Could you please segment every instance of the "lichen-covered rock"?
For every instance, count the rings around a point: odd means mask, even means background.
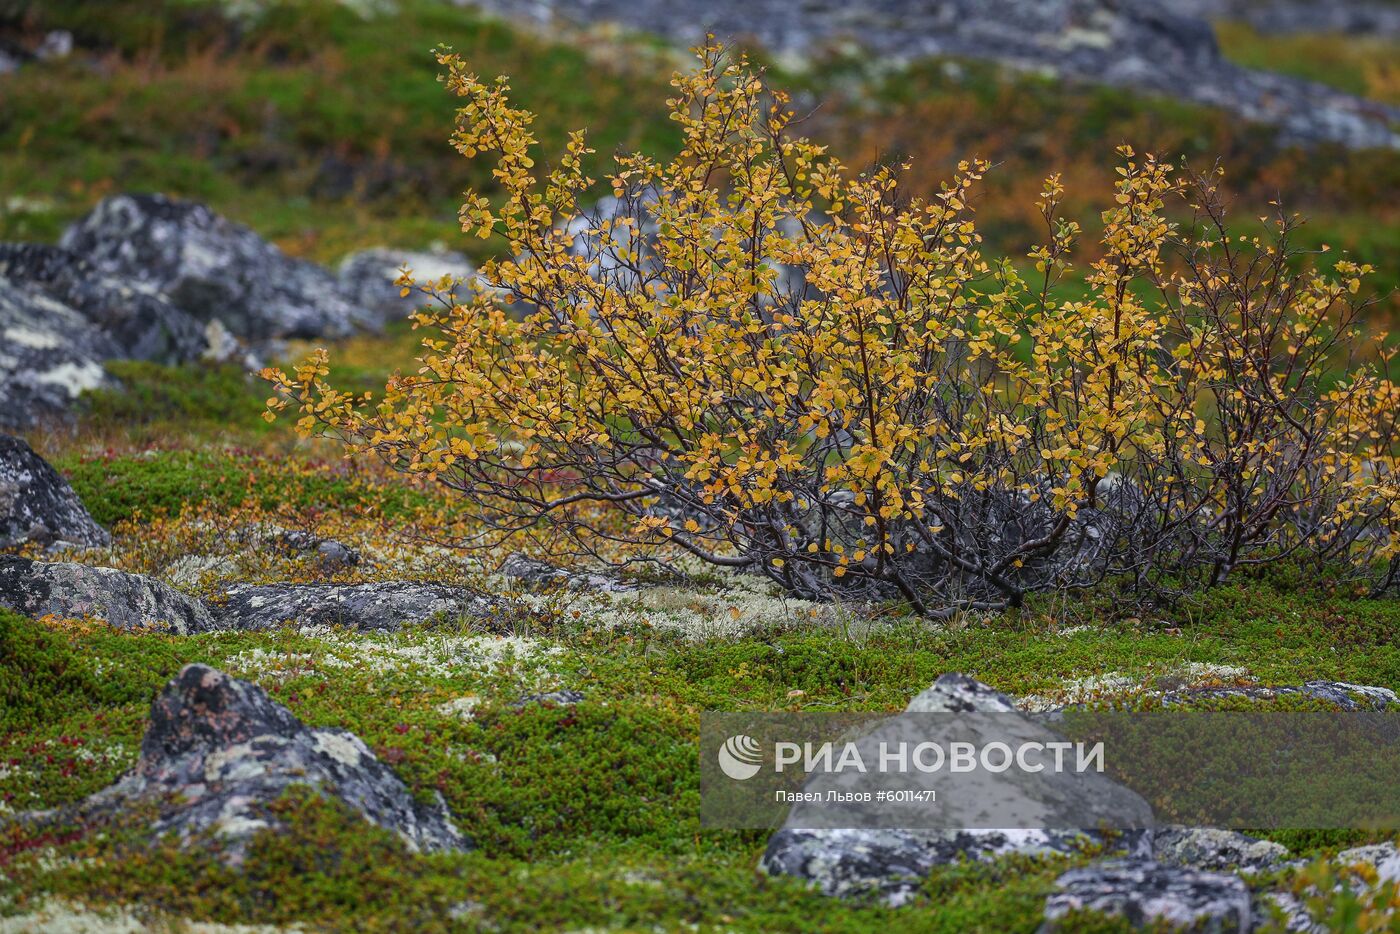
[[[110,568],[71,563],[48,563],[10,556],[0,556],[0,605],[32,617],[52,615],[64,618],[98,617],[118,629],[149,628],[158,631],[186,634],[209,631],[214,628],[214,621],[203,605],[160,581]]]
[[[1336,865],[1344,867],[1366,866],[1374,871],[1376,881],[1380,883],[1391,882],[1400,883],[1400,848],[1394,841],[1351,848],[1338,853],[1331,861]]]
[[[914,895],[931,869],[965,858],[988,861],[1012,854],[1042,855],[1075,853],[1091,842],[1106,843],[1107,837],[1095,830],[1055,829],[881,829],[873,821],[861,829],[814,828],[806,816],[806,804],[793,805],[786,823],[770,839],[759,866],[765,872],[807,878],[824,894],[839,896],[875,892],[889,905],[902,905]],[[1134,814],[1141,828],[1151,824],[1150,806],[1133,792],[1100,775],[1080,775],[1074,780],[1054,783],[1056,801],[1023,801],[1040,814]],[[906,713],[1017,714],[1012,699],[965,675],[948,673],[911,701]],[[964,795],[949,813],[967,828],[987,828],[988,815],[977,810],[993,799],[996,814],[1021,807],[1016,786],[1026,775],[1014,770],[992,778],[995,785],[984,796]],[[803,787],[803,792],[851,791],[844,783],[854,780],[846,773],[814,773]],[[885,735],[889,728],[881,724],[855,741],[868,746],[866,757],[872,761],[879,743],[906,741],[912,737]],[[998,719],[996,740],[1008,740],[1019,724],[1036,736],[1041,728],[1019,717]],[[1124,833],[1120,842],[1133,856],[1146,856],[1149,838],[1145,830]]]
[[[21,438],[0,434],[0,548],[7,548],[33,541],[46,546],[60,541],[83,547],[101,547],[109,543],[111,537],[93,519],[67,481]]]
[[[1354,894],[1364,897],[1372,891],[1373,885],[1400,884],[1400,848],[1393,842],[1351,848],[1338,853],[1327,861],[1333,869],[1346,874],[1346,884]],[[1257,900],[1256,911],[1257,925],[1268,930],[1280,930],[1302,934],[1330,934],[1332,928],[1313,916],[1308,907],[1308,901],[1322,894],[1315,885],[1307,885],[1300,891],[1284,888],[1262,893]],[[1400,912],[1392,906],[1373,915],[1373,930],[1394,930],[1400,922]],[[1305,865],[1301,860],[1293,864],[1295,868]],[[1339,882],[1333,893],[1342,887]]]
[[[936,866],[953,865],[964,859],[988,862],[1013,854],[1030,855],[1052,855],[1079,852],[1089,838],[1079,832],[1046,830],[969,830],[965,831],[866,829],[833,829],[811,830],[784,828],[773,835],[760,862],[760,870],[771,875],[790,875],[808,880],[825,895],[843,897],[876,893],[890,907],[902,906],[916,895],[928,875]]]
[[[302,557],[314,557],[325,570],[334,570],[352,567],[360,564],[361,556],[358,550],[339,541],[300,530],[281,530],[276,537],[277,544],[285,550]]]
[[[1252,896],[1243,881],[1232,875],[1208,872],[1146,860],[1106,861],[1064,873],[1056,882],[1058,891],[1046,898],[1044,931],[1070,930],[1057,923],[1074,911],[1090,911],[1125,919],[1135,927],[1165,926],[1204,932],[1245,932],[1252,928]]]
[[[336,277],[318,265],[289,257],[249,229],[228,220],[202,205],[158,195],[118,195],[106,199],[66,230],[60,243],[105,273],[129,279],[164,295],[171,303],[203,322],[218,318],[236,336],[252,342],[284,337],[348,336],[360,325],[372,323],[372,317],[341,295]]]
[[[400,626],[434,620],[478,622],[489,619],[499,609],[494,601],[470,589],[431,583],[405,582],[378,582],[352,585],[304,584],[235,585],[209,604],[219,629],[262,630],[286,623],[346,627],[362,631],[393,630]]]
[[[942,0],[936,3],[907,0],[860,4],[815,2],[795,5],[785,0],[713,0],[699,8],[662,0],[592,0],[588,4],[547,0],[477,0],[488,10],[527,21],[609,22],[691,43],[707,35],[751,38],[770,51],[792,58],[817,54],[835,44],[853,42],[887,63],[939,56],[988,60],[1076,79],[1135,88],[1220,107],[1246,119],[1280,126],[1286,139],[1307,142],[1332,141],[1356,148],[1400,146],[1400,108],[1365,100],[1314,82],[1235,66],[1220,53],[1209,21],[1179,12],[1173,4],[1116,0]]]
[[[624,592],[637,589],[634,584],[606,572],[563,568],[519,553],[508,556],[501,568],[501,573],[519,583],[533,588],[552,589],[585,590],[600,592]]]
[[[408,266],[415,284],[435,287],[446,275],[464,284],[476,275],[475,267],[464,254],[448,250],[410,251],[379,247],[352,253],[343,259],[338,269],[338,278],[342,290],[349,300],[387,321],[405,316],[421,306],[435,304],[431,297],[416,289],[406,296],[401,295],[402,288],[396,284],[402,267]],[[467,289],[460,286],[448,292],[456,298],[465,298]]]
[[[173,365],[198,360],[208,347],[203,324],[159,295],[129,279],[105,275],[71,251],[46,244],[0,244],[0,278],[39,291],[79,312],[114,342],[119,356]]]
[[[1213,871],[1236,869],[1247,872],[1258,872],[1276,867],[1288,858],[1289,850],[1276,842],[1250,837],[1236,831],[1212,828],[1169,827],[1156,829],[1153,834],[1152,849],[1154,859],[1163,863]]]
[[[116,387],[116,383],[104,370],[103,361],[123,355],[117,342],[77,311],[42,291],[0,277],[0,429],[25,429],[47,420],[63,417],[80,394],[86,390]]]
[[[1384,710],[1393,707],[1400,707],[1400,697],[1391,689],[1375,686],[1320,680],[1306,681],[1300,686],[1243,686],[1186,688],[1166,693],[1160,698],[1164,706],[1182,706],[1217,700],[1240,699],[1250,701],[1268,701],[1288,697],[1302,697],[1322,701],[1345,711]]]
[[[585,695],[580,691],[569,689],[563,689],[554,691],[526,694],[514,702],[511,706],[516,709],[522,709],[533,704],[548,706],[572,706],[583,702]]]
[[[294,786],[308,786],[320,794],[343,802],[371,823],[395,832],[411,850],[429,852],[470,849],[471,843],[458,831],[440,797],[432,804],[419,803],[400,779],[354,734],[344,730],[308,727],[259,687],[203,665],[188,665],[166,686],[151,707],[150,721],[135,769],[112,786],[86,800],[76,810],[85,818],[120,814],[139,804],[155,804],[160,811],[150,830],[155,834],[173,834],[186,845],[213,840],[222,858],[235,866],[242,860],[248,843],[258,831],[277,827],[277,818],[267,807]]]

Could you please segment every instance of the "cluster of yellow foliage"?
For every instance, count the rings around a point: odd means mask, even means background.
[[[492,157],[501,196],[467,193],[462,229],[504,241],[504,258],[485,263],[474,298],[416,315],[429,332],[418,372],[394,376],[379,399],[334,389],[323,350],[289,373],[271,370],[270,413],[295,405],[303,432],[325,431],[408,472],[431,475],[459,492],[486,532],[507,535],[548,523],[581,550],[599,555],[620,544],[686,550],[718,563],[759,569],[799,595],[901,595],[918,610],[1017,603],[1026,591],[1128,574],[1143,582],[1162,571],[1218,581],[1238,565],[1304,549],[1391,564],[1400,548],[1392,537],[1358,531],[1381,522],[1400,529],[1391,419],[1397,389],[1374,366],[1325,382],[1354,337],[1362,266],[1338,261],[1337,280],[1291,271],[1285,216],[1271,244],[1230,235],[1212,179],[1191,179],[1126,147],[1099,259],[1080,288],[1066,276],[1077,225],[1059,218],[1060,182],[1048,180],[1039,205],[1051,237],[1029,256],[1035,268],[983,257],[971,202],[985,163],[966,163],[935,199],[908,199],[901,187],[902,166],[852,175],[820,146],[794,135],[788,101],[753,69],[714,46],[700,50],[700,69],[675,77],[671,113],[685,139],[673,160],[618,155],[609,210],[583,214],[585,134],[575,133],[553,169],[536,170],[530,113],[510,106],[506,80],[482,81],[453,53],[440,53],[448,88],[464,100],[452,142],[465,157]],[[1168,219],[1168,198],[1195,219],[1180,226]],[[440,296],[451,282],[422,287]]]

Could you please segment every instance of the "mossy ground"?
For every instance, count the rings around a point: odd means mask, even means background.
[[[428,626],[374,636],[324,629],[179,637],[115,632],[98,623],[0,617],[0,681],[6,685],[0,725],[0,808],[21,810],[70,804],[110,783],[136,759],[150,698],[184,664],[201,661],[255,681],[309,724],[341,726],[357,733],[420,795],[440,791],[479,851],[466,856],[413,856],[384,834],[316,799],[295,797],[277,804],[292,831],[260,839],[243,873],[232,873],[206,857],[138,846],[129,826],[47,831],[36,838],[12,827],[0,840],[0,914],[24,915],[55,897],[193,919],[322,925],[339,929],[558,928],[810,930],[814,918],[830,930],[1030,931],[1055,876],[1075,860],[1024,861],[943,869],[927,880],[919,903],[893,912],[871,901],[835,902],[754,871],[765,834],[704,830],[698,819],[698,713],[703,710],[897,710],[942,672],[962,670],[1013,694],[1050,694],[1094,674],[1119,673],[1145,688],[1224,680],[1288,684],[1321,677],[1400,687],[1399,608],[1340,592],[1298,594],[1287,580],[1248,581],[1162,615],[1122,617],[1109,598],[1076,605],[1046,603],[1021,613],[939,626],[854,609],[840,612],[780,599],[751,586],[713,580],[618,598],[564,594],[530,600],[532,610],[506,629]],[[1374,840],[1373,833],[1294,832],[1276,835],[1303,854]],[[576,706],[512,705],[522,694],[557,688],[581,689],[587,698]],[[696,618],[710,619],[709,635],[697,639]]]

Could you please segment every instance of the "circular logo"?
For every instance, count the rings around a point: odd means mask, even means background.
[[[761,767],[761,755],[759,743],[750,736],[740,734],[731,737],[722,744],[717,755],[719,765],[723,773],[729,778],[742,781],[751,778],[758,773]]]

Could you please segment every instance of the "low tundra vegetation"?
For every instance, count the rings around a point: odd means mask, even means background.
[[[842,930],[1030,930],[1037,926],[1044,894],[1072,860],[1024,861],[948,867],[929,876],[921,902],[893,912],[873,902],[828,900],[793,880],[758,877],[753,868],[767,838],[762,832],[702,832],[698,820],[696,713],[701,710],[897,710],[941,672],[960,669],[1015,694],[1048,693],[1092,674],[1127,677],[1147,693],[1187,681],[1293,683],[1316,677],[1400,684],[1393,604],[1361,598],[1296,595],[1284,580],[1213,589],[1191,618],[1113,620],[1104,606],[1034,606],[1018,614],[939,628],[914,620],[885,620],[861,627],[802,621],[702,639],[635,619],[622,626],[607,607],[565,594],[542,606],[533,630],[520,634],[453,631],[431,626],[370,635],[326,629],[174,636],[114,632],[99,624],[0,616],[0,685],[26,684],[25,694],[0,718],[0,812],[66,805],[105,786],[135,762],[151,697],[184,663],[203,662],[256,682],[307,723],[352,729],[419,795],[440,791],[480,851],[469,855],[425,857],[404,852],[397,841],[321,800],[294,795],[278,803],[292,830],[259,840],[243,873],[233,873],[206,856],[139,844],[138,823],[29,835],[16,826],[0,834],[0,915],[27,916],[47,904],[118,909],[149,924],[159,917],[394,930],[408,919],[431,930],[495,925],[504,930],[653,924],[805,931],[815,913]],[[1372,832],[1281,832],[1275,836],[1304,856],[1382,839]],[[514,705],[523,695],[561,688],[581,690],[585,699],[575,706]],[[1347,902],[1322,899],[1318,914],[1346,910]]]
[[[925,618],[1022,605],[1028,594],[1115,584],[1149,600],[1222,584],[1243,568],[1286,559],[1342,569],[1380,595],[1400,573],[1391,351],[1361,340],[1363,265],[1338,258],[1325,273],[1290,246],[1297,219],[1278,209],[1270,238],[1233,234],[1216,173],[1193,174],[1124,146],[1113,206],[1103,214],[1103,255],[1089,266],[1083,298],[1057,298],[1080,225],[1059,215],[1061,183],[1049,178],[1038,202],[1048,239],[1029,253],[1035,275],[1022,275],[1013,259],[983,256],[971,206],[986,163],[966,163],[935,198],[907,197],[898,167],[854,175],[821,146],[793,134],[788,100],[746,62],[709,46],[695,72],[676,75],[669,107],[685,141],[669,162],[640,154],[617,156],[611,209],[576,219],[594,180],[585,174],[586,136],[577,131],[551,171],[536,170],[530,112],[512,106],[506,80],[482,81],[455,53],[439,53],[447,88],[463,100],[452,144],[467,158],[490,158],[505,201],[469,191],[461,214],[463,230],[499,241],[504,259],[487,260],[474,299],[416,316],[427,332],[417,370],[394,374],[381,395],[337,389],[323,349],[289,372],[270,369],[269,417],[291,407],[304,434],[327,434],[399,471],[439,481],[482,530],[459,542],[495,545],[526,532],[550,537],[554,553],[603,559],[678,554],[764,575],[798,598],[902,601]]]
[[[424,857],[323,799],[295,792],[274,804],[289,832],[261,836],[236,874],[203,853],[145,844],[142,813],[103,827],[0,828],[0,927],[107,921],[150,930],[204,921],[368,930],[712,929],[998,931],[1035,930],[1056,876],[1083,858],[952,865],[932,872],[912,906],[824,898],[793,880],[755,873],[766,834],[700,829],[695,716],[702,710],[898,710],[942,673],[961,670],[1036,707],[1101,699],[1141,706],[1182,685],[1291,684],[1320,678],[1400,688],[1400,606],[1394,599],[1396,497],[1389,359],[1356,341],[1368,315],[1366,266],[1320,252],[1324,236],[1284,214],[1227,225],[1218,181],[1124,150],[1110,210],[1079,222],[1102,243],[1075,246],[1088,156],[1044,186],[970,162],[945,186],[890,170],[854,176],[822,147],[794,137],[783,99],[754,70],[707,49],[699,72],[676,79],[670,129],[656,129],[652,76],[602,69],[605,42],[586,55],[427,0],[400,0],[406,26],[391,36],[341,5],[311,4],[311,25],[278,47],[256,23],[233,40],[203,2],[20,4],[46,28],[107,19],[134,30],[102,59],[125,96],[97,107],[81,64],[30,65],[15,76],[17,118],[0,130],[45,212],[0,215],[0,228],[44,236],[107,189],[119,160],[126,177],[218,201],[295,251],[331,259],[371,230],[430,240],[443,210],[434,118],[451,105],[395,66],[450,29],[490,71],[528,69],[539,121],[445,52],[446,82],[464,104],[455,141],[474,189],[462,216],[496,288],[474,301],[417,315],[417,330],[352,341],[274,377],[279,409],[349,449],[259,422],[265,392],[233,370],[119,365],[127,394],[92,396],[81,430],[39,443],[114,537],[113,546],[62,557],[149,574],[206,598],[232,583],[434,580],[486,589],[517,607],[486,626],[445,620],[372,635],[322,626],[181,636],[113,631],[99,620],[25,619],[0,610],[0,814],[71,804],[109,784],[136,762],[151,698],[185,663],[202,662],[256,682],[307,723],[353,730],[420,796],[442,793],[476,853]],[[950,165],[957,131],[920,141],[920,125],[983,133],[989,109],[1040,127],[1057,105],[1049,149],[1162,129],[1194,152],[1234,138],[1253,169],[1249,192],[1310,186],[1387,254],[1385,158],[1363,153],[1321,176],[1328,154],[1290,154],[1191,108],[1112,95],[1069,99],[1031,77],[1010,84],[928,63],[891,79],[877,110],[814,118],[857,162],[878,143]],[[610,561],[651,586],[628,592],[521,592],[497,565],[513,552]],[[1334,888],[1356,874],[1321,865],[1285,881],[1328,929],[1365,930],[1395,891]],[[576,117],[631,148],[680,150],[670,161],[625,155],[602,184],[618,201],[576,222],[608,160],[563,126]],[[1277,831],[1267,834],[1307,858],[1386,838],[1371,831]],[[288,528],[344,542],[361,560],[335,568],[269,543]],[[1030,217],[1047,231],[1041,249],[1001,253]],[[201,158],[151,158],[172,135],[198,137]],[[90,130],[122,126],[128,142],[93,156]],[[579,705],[518,704],[527,694],[578,689]],[[348,96],[347,72],[373,74],[380,93]],[[1076,917],[1075,930],[1125,930],[1123,922]],[[548,172],[541,152],[569,139]],[[1026,152],[1014,126],[1000,143]]]

